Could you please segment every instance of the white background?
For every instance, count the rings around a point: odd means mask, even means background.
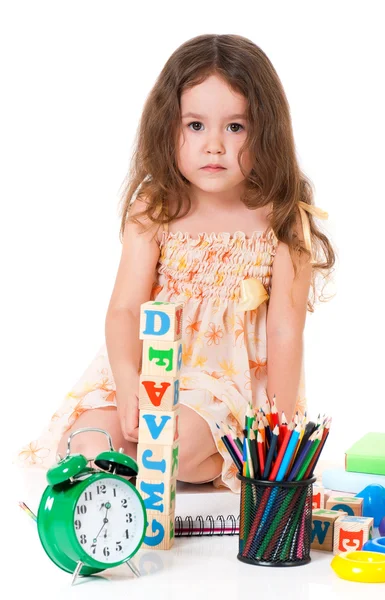
[[[338,252],[334,282],[328,289],[336,297],[308,315],[305,334],[305,364],[309,417],[325,412],[333,416],[332,428],[323,456],[341,459],[346,448],[367,431],[384,431],[383,350],[384,330],[383,276],[384,204],[384,32],[380,11],[384,3],[372,1],[274,2],[145,2],[81,0],[19,2],[1,2],[0,29],[1,75],[1,248],[2,282],[1,307],[3,427],[7,453],[11,456],[22,446],[38,436],[61,401],[81,375],[104,340],[104,320],[120,256],[118,204],[143,104],[163,65],[173,51],[187,39],[203,33],[235,33],[248,37],[266,52],[280,76],[290,104],[296,145],[301,167],[316,186],[315,203],[329,213],[329,221],[318,221]]]

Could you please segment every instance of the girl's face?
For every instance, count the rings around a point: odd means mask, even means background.
[[[213,74],[202,83],[183,92],[181,96],[181,112],[182,120],[177,153],[179,170],[197,191],[209,193],[216,195],[234,195],[235,187],[239,191],[244,178],[238,164],[238,157],[239,151],[247,136],[247,122],[246,118],[247,100],[240,94],[233,92],[223,80]],[[243,155],[241,164],[246,173],[250,172],[252,166],[248,153]],[[219,164],[225,168],[214,172],[202,168],[209,164]]]

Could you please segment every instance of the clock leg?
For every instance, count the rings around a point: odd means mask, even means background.
[[[126,563],[130,569],[134,574],[136,577],[140,577],[141,575],[139,570],[138,570],[133,562],[129,560],[127,560]]]
[[[71,585],[73,585],[75,582],[83,565],[84,564],[80,561],[78,561],[75,571],[74,571]]]

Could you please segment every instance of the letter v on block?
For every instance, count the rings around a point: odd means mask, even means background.
[[[160,412],[141,410],[139,412],[139,440],[141,444],[153,444],[168,445],[172,446],[178,437],[178,426],[179,410],[178,408],[173,411],[164,411]]]

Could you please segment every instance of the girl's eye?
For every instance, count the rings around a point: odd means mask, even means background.
[[[244,129],[244,128],[241,124],[235,123],[231,123],[230,126],[234,126],[235,125],[236,127]],[[195,125],[196,124],[201,125],[202,123],[196,121],[188,124],[189,129],[191,125]],[[232,132],[237,133],[240,131],[238,130],[234,131],[233,129]],[[195,131],[200,131],[200,129],[192,129]]]

